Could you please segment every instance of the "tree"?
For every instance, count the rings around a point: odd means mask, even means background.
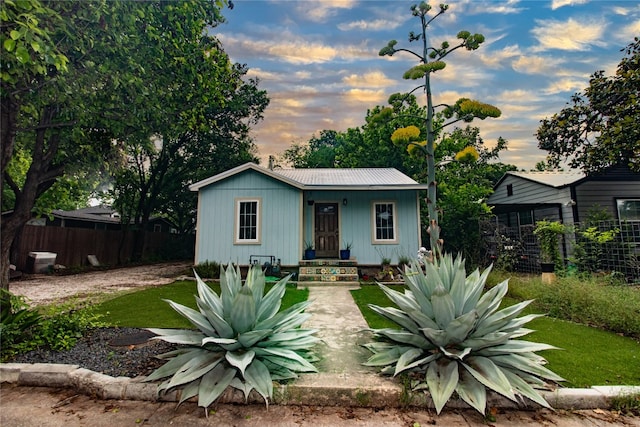
[[[597,71],[591,76],[588,87],[581,93],[577,93],[572,96],[570,105],[551,117],[543,119],[536,134],[540,148],[549,152],[548,163],[555,168],[566,159],[571,167],[581,169],[586,173],[596,172],[613,165],[628,165],[632,170],[640,171],[640,97],[640,39],[636,37],[624,50],[626,55],[619,64],[615,75],[610,77],[605,76],[603,71]]]
[[[80,176],[87,171],[101,170],[119,162],[117,154],[122,147],[112,142],[135,133],[139,124],[162,114],[163,105],[150,95],[161,89],[156,85],[168,82],[147,74],[146,66],[164,61],[163,52],[155,51],[159,57],[145,56],[151,51],[136,41],[142,32],[148,38],[172,40],[179,45],[181,40],[170,32],[154,32],[154,27],[144,27],[144,13],[153,7],[164,8],[167,20],[183,11],[191,22],[203,22],[212,25],[223,19],[219,13],[220,1],[194,0],[167,5],[162,2],[115,2],[95,1],[69,2],[26,0],[17,2],[3,0],[0,13],[3,60],[0,66],[1,87],[0,134],[2,177],[2,194],[13,193],[14,204],[10,215],[3,217],[1,244],[2,287],[8,290],[9,253],[14,238],[31,216],[37,200],[62,177]],[[16,176],[11,173],[19,169],[10,165],[18,153],[29,153],[30,162],[26,175]],[[137,4],[144,4],[148,9],[135,9]],[[162,87],[170,91],[171,85]],[[195,28],[187,27],[185,33]]]
[[[334,130],[321,130],[319,136],[313,135],[309,142],[305,144],[295,143],[283,153],[281,157],[283,161],[296,168],[328,168],[339,167],[336,163],[336,149],[341,143],[341,134]]]
[[[424,120],[425,134],[416,126],[397,129],[392,136],[393,142],[399,145],[409,145],[409,149],[426,156],[428,190],[426,203],[428,208],[429,220],[428,230],[432,250],[437,254],[441,252],[442,244],[436,201],[435,158],[435,143],[436,135],[443,127],[451,125],[459,121],[469,122],[476,118],[499,117],[501,111],[493,106],[469,99],[461,98],[454,105],[434,104],[430,83],[431,75],[447,66],[443,59],[457,49],[476,50],[484,40],[484,36],[461,30],[457,35],[458,43],[452,47],[446,40],[438,48],[428,44],[427,29],[431,22],[446,12],[449,5],[441,4],[438,12],[430,16],[431,6],[425,2],[411,6],[412,15],[420,20],[420,31],[416,34],[413,30],[409,34],[409,42],[421,42],[419,53],[404,48],[396,49],[397,41],[392,39],[379,53],[380,56],[392,56],[399,52],[406,52],[417,58],[419,64],[406,71],[403,76],[405,79],[416,80],[423,79],[424,83],[413,89],[410,93],[420,89],[425,92],[426,102],[426,116]],[[436,108],[440,108],[444,119],[449,120],[440,126],[435,125]],[[380,118],[384,119],[393,115],[393,109],[387,108],[380,112]]]
[[[438,183],[438,202],[440,221],[443,230],[444,250],[453,253],[463,253],[467,262],[478,266],[481,260],[481,239],[478,221],[484,215],[490,213],[491,209],[486,203],[486,199],[492,192],[495,184],[508,170],[517,170],[515,166],[498,162],[499,153],[505,149],[508,142],[500,137],[492,150],[486,147],[477,127],[469,127],[463,128],[456,128],[442,137],[435,150],[436,164],[442,164],[436,170],[436,179]]]

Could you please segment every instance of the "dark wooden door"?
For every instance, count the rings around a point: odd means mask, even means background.
[[[338,258],[339,250],[338,203],[315,203],[315,239],[316,257],[321,258]]]

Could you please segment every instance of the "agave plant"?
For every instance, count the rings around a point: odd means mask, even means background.
[[[158,385],[158,394],[181,386],[182,390],[180,403],[197,395],[198,405],[207,408],[230,386],[243,392],[246,400],[254,388],[264,399],[267,406],[273,392],[273,380],[293,379],[301,372],[318,372],[311,362],[316,360],[310,349],[319,339],[313,335],[317,330],[298,328],[310,315],[302,312],[310,305],[309,301],[301,302],[279,312],[281,302],[289,276],[281,280],[265,295],[265,275],[259,267],[250,267],[243,286],[239,269],[229,265],[220,274],[220,296],[208,287],[195,272],[198,294],[195,298],[199,311],[168,300],[171,307],[190,321],[197,330],[163,329],[148,329],[157,335],[156,339],[183,345],[179,349],[157,356],[169,361],[144,379],[152,381],[170,377]]]
[[[484,286],[491,267],[481,273],[477,269],[467,277],[463,258],[445,255],[439,260],[425,264],[425,273],[416,263],[405,269],[406,289],[404,293],[379,285],[385,293],[399,308],[368,305],[376,312],[400,326],[400,329],[373,329],[378,340],[364,345],[374,353],[365,365],[382,367],[381,373],[395,376],[407,372],[413,390],[428,390],[438,414],[454,393],[478,411],[485,413],[488,388],[516,402],[524,396],[545,407],[551,407],[535,388],[545,387],[545,379],[556,382],[565,380],[543,366],[547,361],[534,352],[556,348],[550,345],[516,339],[533,331],[522,326],[540,315],[532,314],[517,317],[531,301],[525,301],[507,308],[498,309],[508,289],[508,280],[504,281],[483,294]]]

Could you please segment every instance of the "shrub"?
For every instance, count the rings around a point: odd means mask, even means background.
[[[195,272],[201,277],[208,278],[214,278],[220,276],[220,264],[214,261],[208,261],[199,264],[194,267]]]
[[[559,381],[563,379],[544,367],[547,361],[533,352],[556,348],[550,345],[518,340],[532,331],[522,326],[541,315],[532,314],[516,318],[531,301],[527,301],[499,310],[500,304],[508,289],[506,280],[483,294],[484,287],[490,268],[480,274],[478,269],[467,277],[462,258],[453,259],[449,254],[439,260],[425,264],[425,273],[417,264],[406,270],[405,278],[407,289],[404,293],[379,285],[389,298],[399,308],[370,305],[371,309],[400,326],[400,330],[388,328],[372,330],[379,341],[364,345],[374,353],[365,364],[382,367],[382,373],[392,375],[408,373],[412,390],[429,390],[438,414],[455,391],[458,396],[481,413],[485,412],[487,388],[493,390],[516,402],[517,395],[524,396],[545,407],[550,406],[534,388],[544,386],[544,380]]]
[[[0,315],[0,343],[2,344],[0,348],[0,361],[5,361],[17,354],[29,351],[36,347],[32,337],[31,328],[39,322],[41,318],[40,314],[36,310],[30,309],[24,297],[15,295],[8,291],[0,289],[3,299],[8,299],[9,303],[9,309],[3,311]]]
[[[158,357],[169,360],[144,380],[150,381],[171,377],[158,385],[158,392],[162,393],[178,387],[183,388],[181,402],[197,395],[198,405],[207,408],[230,386],[242,391],[246,399],[254,388],[264,399],[267,404],[273,393],[273,381],[297,378],[297,372],[317,372],[312,363],[316,359],[310,349],[319,340],[313,335],[317,330],[298,328],[311,315],[302,313],[310,305],[309,301],[300,302],[280,312],[281,301],[290,275],[279,281],[264,295],[265,275],[259,267],[253,266],[248,270],[246,282],[242,284],[239,270],[230,265],[220,275],[220,296],[208,287],[196,273],[198,295],[196,299],[198,311],[171,301],[167,301],[175,310],[190,321],[199,330],[157,329],[148,329],[159,335],[157,339],[186,346]]]

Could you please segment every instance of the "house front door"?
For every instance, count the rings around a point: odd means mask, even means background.
[[[338,203],[315,203],[315,231],[314,229],[316,256],[319,258],[338,258],[339,250]]]

